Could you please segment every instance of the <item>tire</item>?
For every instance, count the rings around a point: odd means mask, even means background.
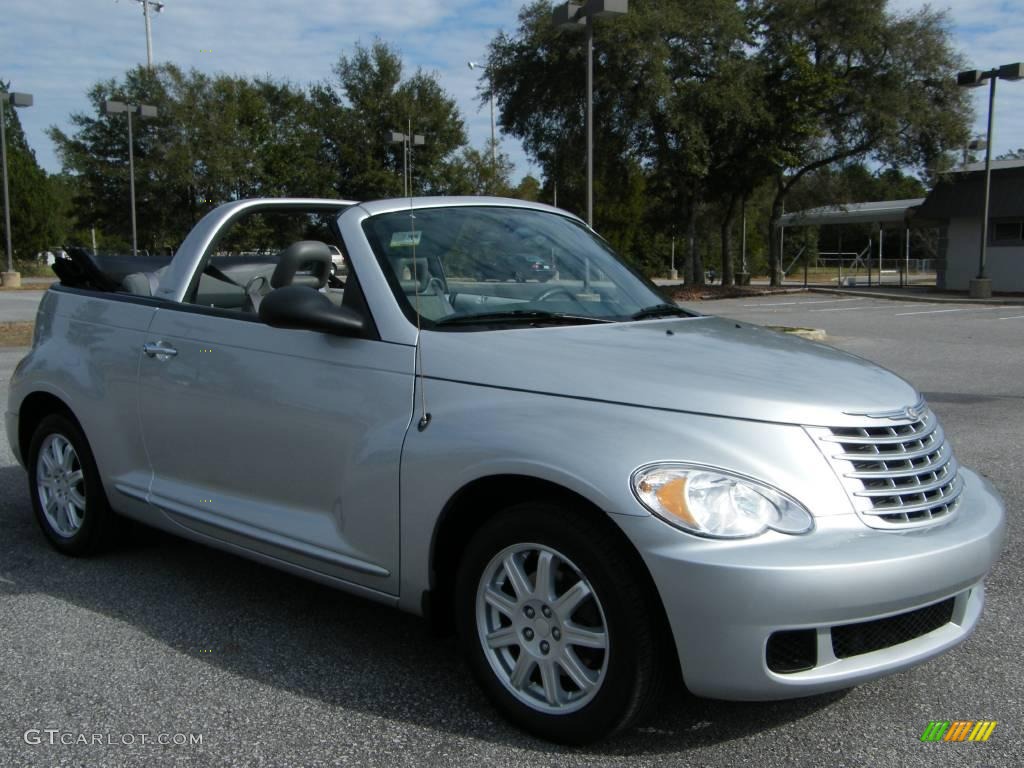
[[[36,519],[45,536],[54,548],[67,555],[82,556],[98,553],[109,543],[114,527],[114,515],[105,496],[92,452],[82,431],[70,418],[62,414],[52,414],[41,421],[32,436],[28,453],[29,490]]]
[[[668,639],[657,601],[648,580],[607,521],[594,521],[594,514],[544,500],[510,506],[487,523],[468,544],[458,570],[455,593],[455,617],[460,644],[474,676],[496,708],[517,725],[539,737],[567,744],[594,742],[628,726],[655,702],[667,672],[665,650]],[[543,556],[553,574],[547,600],[538,588],[537,573]],[[518,565],[519,579],[513,580],[508,561]],[[581,584],[591,591],[572,609],[573,597],[587,593]],[[487,648],[486,637],[499,644],[497,648]]]

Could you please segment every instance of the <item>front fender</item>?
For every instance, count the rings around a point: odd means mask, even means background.
[[[460,490],[478,479],[498,475],[520,475],[544,480],[570,490],[611,515],[649,516],[633,495],[629,477],[638,466],[659,461],[691,461],[739,472],[785,490],[818,516],[855,514],[845,493],[810,437],[798,426],[736,420],[428,379],[425,383],[431,422],[423,432],[410,428],[402,455],[401,488],[401,604],[404,609],[419,613],[421,593],[430,588],[431,546],[443,509]],[[502,508],[502,499],[495,499],[493,505],[479,510],[483,516]]]

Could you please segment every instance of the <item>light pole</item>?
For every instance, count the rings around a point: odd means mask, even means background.
[[[152,0],[136,0],[136,2],[142,5],[145,22],[147,53],[147,67],[151,70],[153,65],[152,46],[151,23],[150,8],[157,13],[161,13],[166,4]]]
[[[13,107],[28,107],[33,105],[33,94],[0,91],[0,155],[2,155],[2,172],[7,263],[7,270],[3,274],[2,284],[12,287],[20,287],[20,274],[14,271],[10,211],[6,146],[5,119],[3,105],[9,102]]]
[[[108,115],[123,113],[127,114],[130,182],[130,200],[132,235],[132,255],[137,257],[137,238],[134,171],[133,133],[131,115],[136,114],[143,118],[155,118],[157,114],[157,107],[148,105],[133,105],[116,101],[104,101],[103,112]]]
[[[1012,81],[1024,78],[1024,62],[1018,62],[985,71],[975,70],[960,72],[957,78],[957,85],[964,87],[978,87],[984,84],[985,79],[989,81],[989,100],[986,139],[985,173],[979,266],[977,277],[969,282],[969,291],[971,298],[989,298],[992,291],[991,281],[986,274],[986,264],[991,177],[991,156],[994,104],[997,79]]]
[[[483,66],[477,62],[470,60],[467,64],[470,70],[479,69],[484,69],[486,76],[487,74],[490,94],[491,143],[492,172],[496,177],[497,171],[497,154],[496,133],[495,110],[495,97],[493,87],[493,81]]]
[[[967,166],[970,152],[978,151],[986,148],[987,143],[983,137],[978,136],[968,142],[962,149],[962,165]]]
[[[410,120],[407,133],[388,131],[385,135],[385,140],[389,143],[401,143],[403,152],[403,190],[405,198],[410,196],[411,184],[410,172],[409,168],[412,148],[414,146],[423,146],[425,143],[425,136],[418,134],[412,134]]]
[[[587,55],[586,74],[586,149],[587,223],[593,228],[593,19],[600,16],[618,16],[628,13],[628,0],[589,0],[584,4],[568,2],[555,8],[553,12],[553,20],[556,26],[565,28],[578,29],[581,24],[585,26]]]

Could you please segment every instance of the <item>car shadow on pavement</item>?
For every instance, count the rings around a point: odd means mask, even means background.
[[[588,748],[574,749],[536,740],[510,726],[485,700],[460,660],[454,639],[436,636],[425,621],[238,557],[132,523],[122,541],[101,557],[83,559],[64,557],[48,546],[33,518],[22,468],[0,467],[0,531],[0,601],[8,594],[43,594],[127,624],[177,652],[194,656],[196,665],[213,665],[228,672],[329,705],[480,740],[518,746],[549,754],[635,755],[687,751],[755,734],[808,717],[843,698],[843,693],[784,702],[745,704],[698,699],[682,690],[668,696],[652,721]]]

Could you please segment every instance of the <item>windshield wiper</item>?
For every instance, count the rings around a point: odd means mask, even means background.
[[[641,320],[673,315],[691,317],[695,316],[693,313],[675,305],[665,303],[650,306],[640,310],[630,316],[630,320]]]
[[[453,325],[463,325],[497,323],[524,323],[543,322],[588,324],[613,322],[611,320],[588,316],[582,316],[537,310],[512,310],[500,312],[452,315],[436,320],[434,324],[438,326]]]

